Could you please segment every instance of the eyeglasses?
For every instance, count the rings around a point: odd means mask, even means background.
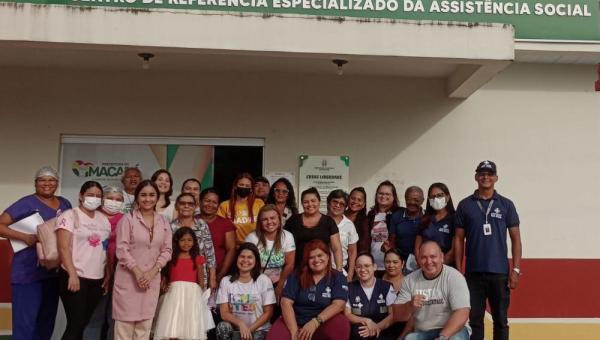
[[[182,206],[195,206],[196,204],[195,202],[185,201],[180,201],[178,204]]]
[[[345,207],[346,205],[346,203],[342,200],[333,200],[331,201],[330,202],[331,206]]]
[[[289,190],[285,189],[274,189],[274,191],[275,193],[287,195],[289,192]]]
[[[429,198],[441,198],[445,197],[445,193],[441,192],[439,193],[434,195],[430,195]]]

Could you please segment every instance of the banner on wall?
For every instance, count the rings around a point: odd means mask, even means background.
[[[128,9],[155,10],[161,9],[195,11],[215,11],[236,13],[262,13],[266,19],[272,15],[280,16],[288,14],[318,17],[353,17],[365,20],[378,19],[432,21],[446,21],[476,23],[501,23],[514,25],[516,39],[589,41],[600,41],[600,7],[597,0],[101,0],[0,0],[0,2],[19,3],[32,3],[40,5],[61,5],[91,7],[118,7]],[[138,15],[133,10],[131,15]]]
[[[78,199],[79,189],[84,182],[90,180],[98,181],[101,185],[112,185],[121,187],[121,178],[125,169],[129,167],[136,167],[141,170],[144,179],[150,178],[154,171],[162,168],[166,169],[172,174],[174,183],[172,197],[176,197],[184,180],[193,177],[199,179],[202,183],[202,187],[212,186],[213,182],[214,154],[214,147],[209,145],[137,144],[68,143],[67,143],[63,143],[61,153],[61,195],[67,198],[75,205]]]
[[[321,197],[321,204],[320,208],[323,213],[327,212],[326,199],[330,192],[336,189],[341,189],[348,192],[349,188],[349,165],[350,161],[348,156],[315,156],[301,155],[299,161],[299,195],[303,191],[311,187],[317,188]],[[301,208],[301,201],[299,205]]]

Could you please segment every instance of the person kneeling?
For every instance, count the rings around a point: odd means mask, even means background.
[[[400,337],[408,333],[403,339],[410,340],[431,340],[435,339],[442,340],[450,339],[455,340],[469,340],[469,335],[465,325],[469,317],[470,305],[470,297],[466,281],[459,271],[453,268],[443,264],[444,256],[440,246],[434,241],[426,241],[420,246],[419,255],[419,262],[421,269],[417,270],[406,277],[393,307],[393,315],[396,320],[401,321],[412,319],[413,331],[408,326]]]
[[[258,248],[253,243],[244,243],[237,249],[236,264],[232,267],[231,275],[224,277],[221,281],[216,300],[220,310],[222,321],[217,326],[216,331],[218,340],[263,340],[270,327],[269,321],[273,312],[273,306],[276,302],[276,298],[271,280],[265,275],[261,273],[261,262]]]
[[[286,282],[281,300],[282,317],[276,321],[268,335],[266,340],[308,340],[312,339],[325,340],[348,340],[350,333],[349,321],[343,314],[348,294],[348,288],[345,276],[340,272],[331,269],[330,248],[322,241],[317,239],[307,243],[304,249],[302,261],[298,271],[290,276]]]
[[[358,255],[355,267],[357,280],[349,283],[349,298],[346,305],[345,314],[352,324],[351,331],[351,340],[370,339],[378,339],[395,340],[399,331],[390,327],[394,323],[393,316],[389,307],[397,299],[391,283],[375,277],[375,272],[377,268],[373,257],[369,252],[365,252]]]

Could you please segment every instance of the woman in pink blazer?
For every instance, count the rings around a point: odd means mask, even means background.
[[[149,339],[153,319],[158,301],[160,286],[160,271],[171,258],[172,248],[172,237],[170,225],[166,219],[155,211],[159,190],[153,182],[145,180],[138,185],[135,192],[135,199],[137,206],[132,212],[124,215],[117,228],[116,253],[118,260],[113,291],[113,317],[115,321],[115,339],[131,340],[136,339]]]

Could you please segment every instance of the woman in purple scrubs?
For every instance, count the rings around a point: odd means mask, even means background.
[[[24,197],[15,202],[0,215],[0,236],[8,239],[24,241],[28,247],[14,254],[11,271],[12,307],[12,340],[46,340],[51,338],[53,332],[58,303],[58,276],[55,270],[49,271],[39,265],[35,246],[37,239],[36,235],[25,234],[7,227],[13,223],[37,213],[46,221],[58,216],[61,212],[72,208],[70,203],[64,197],[54,196],[58,186],[58,173],[50,167],[43,167],[36,172],[34,184],[36,193]]]

